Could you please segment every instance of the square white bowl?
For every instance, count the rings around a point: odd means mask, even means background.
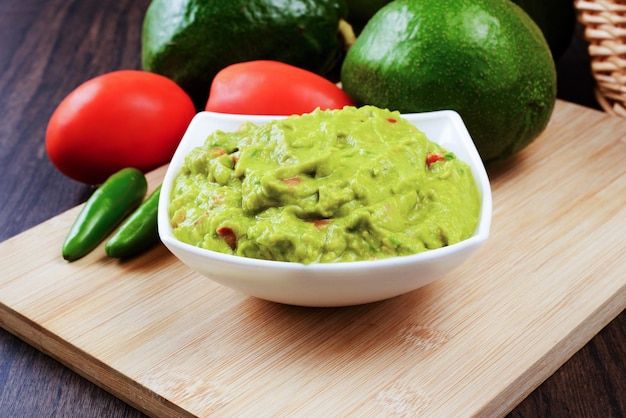
[[[492,200],[490,184],[484,165],[460,116],[454,111],[445,110],[433,112],[408,114],[401,115],[423,132],[430,140],[439,144],[470,166],[481,196],[480,218],[474,234],[469,238],[456,244],[411,255],[368,261],[306,264],[255,259],[221,253],[196,247],[182,242],[173,236],[168,211],[173,181],[184,163],[185,156],[193,149],[203,144],[210,133],[216,130],[236,131],[246,120],[260,125],[283,117],[221,114],[212,112],[200,112],[192,120],[173,157],[163,180],[158,212],[158,227],[161,240],[174,255],[194,270],[223,285],[252,296],[271,301],[293,305],[322,307],[355,305],[382,300],[409,292],[443,277],[468,259],[488,239],[492,216]]]

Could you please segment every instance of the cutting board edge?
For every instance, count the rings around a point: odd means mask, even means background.
[[[149,416],[168,418],[185,417],[194,417],[195,415],[155,392],[143,386],[129,376],[124,376],[120,371],[108,366],[98,359],[90,355],[79,347],[64,341],[59,341],[53,333],[40,326],[35,322],[0,302],[0,327],[44,354],[49,356],[97,386],[108,392]]]
[[[624,285],[608,299],[594,310],[592,314],[586,317],[563,338],[544,354],[521,375],[505,388],[499,392],[497,396],[483,406],[474,416],[504,416],[509,413],[531,393],[550,377],[574,355],[579,351],[603,329],[626,309],[626,285]]]
[[[108,392],[149,416],[168,418],[173,417],[195,417],[193,413],[172,402],[146,387],[136,380],[105,364],[76,346],[56,339],[54,334],[18,312],[0,303],[0,327],[45,354],[51,357],[97,386]],[[626,285],[623,285],[611,298],[606,300],[543,355],[522,374],[472,415],[477,416],[503,416],[510,412],[524,399],[554,373],[597,334],[626,308]]]

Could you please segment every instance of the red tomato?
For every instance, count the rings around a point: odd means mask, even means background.
[[[46,130],[46,150],[51,161],[63,174],[77,181],[90,184],[100,184],[114,173],[125,167],[134,167],[144,172],[169,162],[189,123],[196,113],[190,97],[173,80],[154,73],[135,70],[120,70],[96,77],[80,85],[61,102],[52,115]]]
[[[212,83],[206,107],[207,111],[236,114],[275,115],[287,115],[307,113],[319,108],[324,109],[335,109],[354,104],[350,97],[340,88],[328,80],[314,73],[282,62],[265,60],[258,60],[234,64],[224,68],[216,75]]]

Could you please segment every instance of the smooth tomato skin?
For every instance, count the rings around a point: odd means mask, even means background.
[[[284,116],[307,113],[319,108],[323,110],[330,109],[340,109],[346,106],[354,105],[352,99],[340,88],[328,80],[310,71],[281,62],[268,60],[257,60],[233,64],[221,70],[214,78],[205,110],[222,113],[261,115],[280,115]]]
[[[169,162],[189,123],[196,113],[191,98],[173,81],[158,74],[136,70],[120,70],[101,75],[87,81],[76,88],[60,103],[51,116],[46,131],[46,150],[50,160],[60,172],[77,181],[94,185],[103,183],[109,176],[125,167],[133,167],[145,172]]]

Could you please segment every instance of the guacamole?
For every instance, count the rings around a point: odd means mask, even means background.
[[[480,196],[469,166],[433,142],[398,113],[369,106],[347,107],[341,110],[317,110],[311,113],[274,121],[262,126],[247,123],[234,133],[217,131],[211,134],[203,145],[191,151],[174,182],[169,211],[174,236],[181,241],[206,249],[247,257],[309,264],[377,259],[412,254],[453,244],[471,236],[478,224]]]

